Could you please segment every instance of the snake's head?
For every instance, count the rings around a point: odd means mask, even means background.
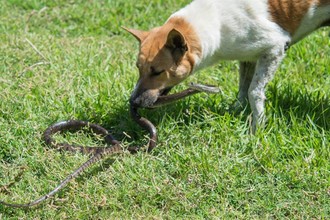
[[[171,18],[165,25],[153,29],[149,31],[143,31],[127,29],[140,43],[140,48],[136,65],[139,71],[139,78],[134,90],[131,95],[130,103],[138,107],[151,107],[157,100],[159,96],[166,95],[172,87],[178,84],[188,77],[193,71],[196,60],[196,54],[199,50],[197,49],[198,45],[196,36],[188,24],[183,19]]]

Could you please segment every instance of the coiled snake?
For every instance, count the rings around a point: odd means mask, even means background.
[[[23,208],[31,207],[39,204],[52,196],[67,185],[72,180],[93,164],[106,156],[123,153],[127,151],[131,153],[135,153],[141,149],[140,147],[130,147],[124,150],[120,142],[115,139],[106,129],[99,125],[80,120],[69,120],[56,123],[47,128],[43,134],[43,138],[46,144],[51,147],[62,150],[92,154],[91,158],[81,165],[69,175],[51,191],[45,195],[37,199],[30,202],[21,204],[4,202],[0,200],[0,204],[12,207]],[[111,147],[87,147],[75,145],[71,145],[66,143],[57,143],[52,137],[55,133],[70,130],[79,130],[87,126],[93,133],[103,136],[104,142]],[[175,101],[199,92],[218,93],[219,89],[215,87],[198,84],[190,84],[189,88],[178,93],[164,96],[160,96],[151,108],[158,107]],[[132,119],[140,125],[141,127],[149,132],[149,140],[147,150],[148,153],[156,146],[157,140],[157,131],[155,126],[147,119],[139,115],[137,108],[130,104],[130,111]]]

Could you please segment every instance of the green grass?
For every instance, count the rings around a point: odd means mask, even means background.
[[[152,111],[144,110],[142,114],[156,124],[159,134],[159,146],[150,154],[125,155],[99,162],[54,197],[36,208],[24,210],[0,206],[0,219],[187,219],[221,218],[258,219],[330,219],[330,213],[330,43],[328,35],[329,29],[322,29],[290,49],[275,78],[268,87],[266,105],[268,122],[265,128],[255,136],[249,136],[249,111],[238,115],[229,114],[228,110],[236,95],[238,86],[238,62],[222,62],[195,75],[189,81],[219,85],[224,93],[218,95],[199,94],[166,107]],[[111,130],[119,140],[124,140],[125,145],[144,143],[146,134],[130,119],[128,111],[128,99],[137,79],[135,63],[138,47],[136,40],[119,27],[123,26],[146,29],[162,24],[172,12],[187,4],[188,0],[176,1],[172,0],[134,1],[125,0],[107,1],[65,1],[9,0],[0,2],[0,186],[9,184],[21,170],[25,169],[21,179],[5,191],[0,192],[0,200],[19,202],[28,202],[50,191],[71,171],[86,160],[89,156],[58,151],[45,147],[41,139],[42,132],[52,123],[71,118],[88,120],[102,125]],[[77,134],[69,139],[83,144],[98,144],[90,138]]]

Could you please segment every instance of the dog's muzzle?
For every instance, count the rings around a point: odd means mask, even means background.
[[[157,100],[159,96],[166,96],[170,91],[172,87],[168,87],[170,88],[166,88],[159,91],[158,92],[154,90],[145,90],[142,92],[138,92],[135,90],[133,91],[129,101],[131,106],[138,107],[147,108],[152,106]]]

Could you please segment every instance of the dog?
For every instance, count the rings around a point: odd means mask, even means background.
[[[246,106],[249,102],[252,112],[252,132],[254,133],[259,125],[264,121],[264,113],[265,91],[266,86],[272,79],[277,68],[284,57],[287,49],[312,32],[321,27],[330,26],[330,0],[194,0],[189,4],[171,15],[164,25],[146,31],[124,28],[129,32],[139,41],[140,47],[136,64],[139,71],[139,78],[130,98],[130,103],[138,107],[149,107],[154,104],[159,96],[167,94],[172,87],[178,84],[195,72],[211,65],[221,60],[236,60],[240,61],[239,78],[239,89],[236,106]]]

